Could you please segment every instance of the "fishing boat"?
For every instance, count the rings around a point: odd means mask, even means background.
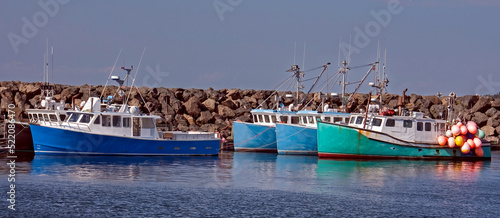
[[[298,100],[299,93],[302,87],[301,83],[304,72],[300,70],[299,65],[292,65],[291,68],[286,72],[293,72],[292,76],[280,84],[276,91],[263,102],[274,96],[276,100],[276,109],[265,109],[261,108],[262,103],[256,109],[252,109],[251,112],[252,122],[244,122],[237,120],[233,121],[234,151],[268,152],[277,153],[276,127],[276,123],[298,123],[298,116],[295,115],[294,107],[293,103],[286,107],[280,102],[281,96],[278,96],[278,90],[294,78],[296,79],[297,87],[295,106],[298,106]],[[287,94],[287,97],[292,97],[292,94]]]
[[[276,126],[277,149],[279,154],[288,154],[311,155],[317,155],[318,152],[317,147],[317,127],[316,120],[321,120],[325,122],[343,122],[347,123],[349,119],[349,113],[333,112],[326,112],[320,113],[316,111],[300,111],[296,113],[297,121],[290,123],[277,123]]]
[[[482,146],[477,149],[464,149],[465,144],[463,147],[455,146],[454,138],[450,142],[449,146],[437,140],[445,135],[446,130],[450,125],[447,121],[424,117],[423,113],[419,112],[415,112],[401,113],[400,109],[398,115],[392,115],[395,111],[384,111],[381,113],[369,113],[369,108],[366,113],[351,114],[349,124],[333,123],[325,122],[318,120],[318,155],[322,158],[352,158],[375,159],[381,158],[396,159],[491,159],[491,150],[489,142],[481,141]]]
[[[296,115],[299,117],[298,122],[293,123],[276,123],[276,131],[277,149],[279,154],[318,155],[317,136],[317,126],[316,121],[320,120],[324,122],[348,123],[350,113],[343,113],[329,108],[327,103],[323,108],[323,112],[302,110],[304,111],[298,111]],[[346,98],[345,88],[348,83],[346,81],[346,74],[350,68],[347,65],[347,61],[343,61],[343,66],[335,77],[328,79],[325,86],[320,91],[319,96],[323,99],[321,92],[327,85],[337,77],[337,81],[341,74],[342,76],[342,108],[344,108],[346,103],[349,99]],[[328,64],[324,65],[322,71],[317,78],[315,82],[311,87],[308,94],[312,91],[330,64],[329,62]],[[357,91],[370,72],[374,69],[378,62],[362,66],[369,66],[370,68],[356,89]],[[305,98],[301,101],[304,102]]]
[[[156,120],[160,119],[160,116],[141,114],[139,107],[127,105],[128,97],[121,103],[114,103],[113,96],[109,96],[101,101],[101,97],[91,97],[83,104],[81,110],[75,107],[73,111],[67,111],[68,116],[63,120],[45,110],[28,110],[30,116],[37,119],[30,123],[34,146],[35,154],[67,154],[90,155],[218,155],[219,151],[220,139],[215,133],[203,132],[157,131]],[[117,76],[111,77],[112,70],[109,77],[118,82],[121,88],[124,82]],[[129,78],[131,68],[121,68],[128,71],[125,79]],[[134,86],[134,79],[129,90]]]

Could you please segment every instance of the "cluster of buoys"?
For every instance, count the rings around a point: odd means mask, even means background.
[[[459,122],[451,127],[451,129],[446,131],[445,136],[438,136],[438,142],[441,146],[445,146],[447,143],[450,148],[452,148],[456,146],[461,148],[462,153],[467,154],[473,149],[475,153],[478,157],[482,157],[484,153],[482,147],[482,143],[481,139],[485,137],[485,133],[480,129],[478,128],[476,122],[470,121],[465,125]]]

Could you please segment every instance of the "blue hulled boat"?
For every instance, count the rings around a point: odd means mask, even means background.
[[[121,104],[111,104],[114,100],[111,95],[101,103],[100,98],[90,97],[83,105],[81,110],[75,106],[73,110],[67,112],[67,117],[63,119],[51,110],[37,109],[28,110],[35,154],[69,154],[92,155],[218,155],[220,147],[220,139],[215,133],[203,132],[157,131],[156,121],[160,116],[141,114],[138,107],[127,105],[128,98]],[[122,87],[124,81],[115,76],[112,80],[117,80]],[[127,78],[131,69],[124,69],[128,71]]]
[[[289,154],[312,155],[317,155],[318,151],[317,142],[317,127],[316,120],[319,119],[326,122],[343,122],[348,123],[349,117],[348,113],[329,112],[319,113],[316,111],[300,111],[295,115],[299,118],[295,122],[289,123],[276,123],[276,131],[277,149],[279,154]]]
[[[249,122],[233,121],[234,147],[235,151],[243,151],[266,152],[277,152],[276,133],[276,123],[285,121],[285,118],[281,119],[284,114],[290,115],[296,113],[289,111],[281,111],[279,114],[276,110],[260,109],[255,109],[251,111],[252,117],[254,122]],[[288,122],[292,122],[290,118]]]

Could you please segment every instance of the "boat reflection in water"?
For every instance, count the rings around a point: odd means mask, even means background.
[[[40,176],[61,177],[76,180],[106,180],[125,181],[172,182],[172,184],[177,183],[189,182],[195,185],[200,185],[208,180],[198,179],[197,178],[209,176],[214,173],[213,168],[217,165],[218,156],[118,156],[88,156],[70,155],[66,156],[44,155],[37,155],[32,162],[31,170],[31,174]]]
[[[483,168],[489,168],[491,161],[432,161],[410,160],[372,160],[368,161],[358,160],[345,160],[319,159],[317,166],[317,178],[320,183],[329,183],[340,188],[344,186],[354,186],[363,187],[369,189],[386,188],[390,189],[399,186],[406,181],[420,185],[420,186],[437,185],[436,182],[443,184],[448,183],[452,186],[456,186],[455,182],[476,182],[478,179]]]

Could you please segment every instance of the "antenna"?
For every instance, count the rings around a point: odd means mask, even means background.
[[[123,49],[123,46],[120,50],[118,55],[111,70],[105,85],[101,94],[100,98],[101,100],[105,92],[107,85],[116,65],[119,58]]]
[[[296,42],[294,42],[294,54],[293,65],[296,65]]]
[[[54,50],[52,45],[51,47],[51,51],[52,61],[51,65],[52,71],[52,84],[54,84],[54,74],[53,76],[54,70],[54,63],[53,65],[54,59]]]
[[[304,45],[303,56],[303,62],[302,69],[305,69],[305,62],[306,48],[306,41],[304,41]]]

